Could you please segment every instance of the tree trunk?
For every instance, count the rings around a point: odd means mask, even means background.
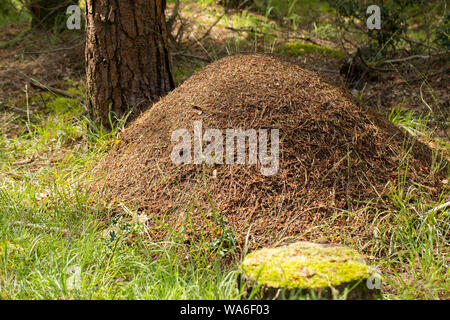
[[[132,108],[132,118],[149,107],[151,103],[163,96],[174,88],[174,82],[172,78],[164,10],[166,5],[166,0],[136,0],[132,1],[112,0],[86,0],[86,46],[85,53],[88,96],[90,107],[97,122],[109,127],[109,112],[118,118],[124,117]]]

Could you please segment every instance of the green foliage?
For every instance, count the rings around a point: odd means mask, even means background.
[[[18,4],[16,0],[1,0],[0,3],[0,25],[3,25],[11,23],[16,23],[24,19],[25,16],[23,10],[20,9],[19,2]]]
[[[79,0],[28,0],[24,2],[24,3],[32,18],[32,26],[38,28],[50,30],[52,29],[58,32],[65,28],[66,14],[66,10],[68,6],[73,5],[78,5]]]
[[[429,28],[429,32],[436,34],[434,42],[438,45],[448,49],[448,11],[441,25],[437,25],[429,21],[425,16],[425,12],[432,14],[439,15],[433,11],[441,8],[436,3],[419,0],[391,0],[376,4],[381,8],[381,29],[368,30],[366,23],[368,18],[367,9],[369,5],[365,0],[340,0],[336,1],[326,0],[336,10],[338,26],[348,32],[365,32],[366,42],[365,46],[372,48],[376,52],[384,54],[397,49],[403,45],[413,25],[421,24],[429,26],[419,29],[425,29]],[[418,32],[412,37],[419,37],[416,41],[410,41],[410,43],[426,43],[429,39],[420,39],[420,35]]]
[[[327,40],[329,40],[336,37],[338,33],[337,29],[332,24],[328,24],[318,25],[314,22],[313,25],[313,29],[310,33],[315,37]]]
[[[304,16],[312,11],[314,11],[318,14],[328,11],[329,8],[327,3],[325,2],[310,0],[253,0],[253,6],[261,11],[265,12],[267,16],[268,15],[272,14],[276,16],[284,18],[288,18],[293,15]]]
[[[14,13],[16,9],[12,1],[6,0],[4,0],[0,2],[0,15],[4,16],[13,14]]]
[[[450,30],[450,11],[447,11],[440,25],[436,30],[436,33],[435,40],[438,45],[448,50],[450,49],[450,36],[449,38]]]

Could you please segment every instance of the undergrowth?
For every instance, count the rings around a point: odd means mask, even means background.
[[[106,132],[96,127],[83,116],[71,117],[65,111],[47,116],[39,114],[34,122],[23,119],[20,133],[11,139],[2,134],[0,140],[1,168],[0,175],[0,299],[235,299],[239,297],[235,276],[236,268],[225,270],[220,264],[220,260],[210,258],[217,252],[217,248],[210,249],[206,243],[191,246],[175,235],[162,243],[155,243],[148,235],[146,224],[134,217],[125,206],[121,214],[110,217],[108,208],[97,206],[85,187],[89,182],[89,170],[114,141],[124,123],[115,123],[113,132]]]

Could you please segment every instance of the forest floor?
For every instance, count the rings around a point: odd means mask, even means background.
[[[205,240],[193,247],[183,241],[183,237],[173,236],[162,243],[152,241],[143,219],[123,204],[122,213],[110,218],[111,208],[95,205],[86,187],[91,182],[90,171],[117,139],[125,123],[118,119],[112,132],[107,132],[91,123],[85,109],[84,54],[84,36],[81,30],[52,34],[35,30],[27,33],[28,26],[25,22],[0,26],[0,299],[240,299],[243,288],[236,288],[236,278],[241,258],[237,253],[220,251]],[[222,7],[199,1],[190,1],[181,7],[180,16],[173,25],[171,45],[175,78],[178,84],[211,62],[227,55],[245,52],[256,52],[286,54],[305,69],[316,71],[331,82],[343,83],[339,66],[355,51],[349,43],[342,44],[330,20],[325,16],[307,16],[302,24],[287,27],[274,20],[252,12],[225,12]],[[397,204],[396,211],[380,214],[380,224],[368,226],[375,237],[370,241],[343,240],[364,253],[367,260],[383,274],[383,293],[385,299],[445,299],[450,297],[448,244],[450,232],[450,210],[430,210],[450,200],[448,189],[436,203],[414,190],[402,190],[393,196]],[[362,102],[380,112],[395,124],[429,145],[445,161],[450,160],[449,93],[449,57],[438,56],[390,65],[390,71],[376,71],[351,86],[352,93]],[[233,255],[234,267],[224,267],[217,258],[226,255]],[[293,49],[287,43],[302,43]]]

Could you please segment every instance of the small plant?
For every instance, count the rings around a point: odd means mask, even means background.
[[[317,25],[315,21],[313,24],[313,29],[310,33],[316,37],[328,40],[333,38],[337,35],[337,31],[335,27],[333,25],[329,24]]]
[[[450,48],[450,35],[449,37],[450,31],[450,11],[447,11],[443,18],[441,23],[437,29],[436,30],[435,35],[435,39],[436,43],[447,50],[449,50]]]

